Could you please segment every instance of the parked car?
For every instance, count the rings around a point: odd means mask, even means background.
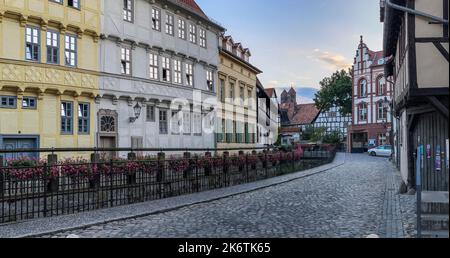
[[[376,156],[389,157],[392,155],[393,151],[392,146],[388,145],[384,145],[371,149],[368,151],[370,156]]]

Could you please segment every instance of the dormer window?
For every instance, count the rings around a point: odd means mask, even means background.
[[[226,50],[230,52],[232,52],[232,46],[230,42],[227,42],[226,46]]]
[[[242,54],[240,50],[238,50],[240,49],[236,50],[236,55],[238,58],[242,58]]]
[[[247,62],[249,62],[249,55],[247,54],[244,55],[244,60]]]

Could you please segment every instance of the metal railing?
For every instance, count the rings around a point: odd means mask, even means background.
[[[58,160],[58,152],[72,152],[77,149],[41,149],[39,150],[22,150],[28,152],[51,152],[46,159],[33,159],[23,158],[2,160],[7,151],[0,151],[0,223],[5,223],[42,217],[49,217],[124,205],[188,194],[237,185],[256,181],[303,170],[329,163],[334,159],[336,153],[335,149],[326,149],[301,153],[297,151],[284,152],[273,149],[229,149],[213,150],[215,154],[208,150],[203,155],[195,154],[199,149],[184,150],[182,155],[168,157],[168,153],[182,149],[161,150],[155,155],[143,154],[137,155],[136,151],[149,151],[150,149],[133,150],[129,149],[83,149],[83,151],[92,151],[89,159],[82,158]],[[126,158],[110,158],[101,155],[101,151],[120,151],[130,151]],[[237,150],[240,154],[229,154],[233,150]]]

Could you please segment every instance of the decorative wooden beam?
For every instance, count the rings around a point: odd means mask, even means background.
[[[427,98],[431,105],[434,107],[443,115],[448,119],[449,117],[449,111],[448,107],[447,107],[440,101],[434,96],[429,96]]]
[[[447,61],[448,63],[449,61],[449,54],[446,49],[442,46],[442,44],[437,42],[433,42],[433,43],[435,46],[444,57]]]

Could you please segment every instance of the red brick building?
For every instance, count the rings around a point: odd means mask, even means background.
[[[382,145],[390,144],[390,137],[389,133],[392,127],[391,107],[392,93],[392,84],[384,75],[384,67],[385,61],[383,51],[373,52],[369,48],[363,41],[362,35],[357,51],[352,70],[353,81],[352,112],[352,124],[349,128],[348,147],[348,152],[365,152],[369,149]]]

